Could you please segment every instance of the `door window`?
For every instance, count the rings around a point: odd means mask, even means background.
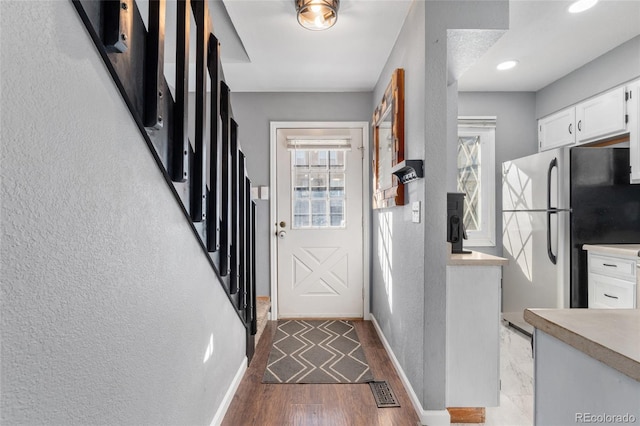
[[[345,174],[346,158],[344,149],[320,149],[296,148],[290,149],[292,165],[292,185],[291,192],[293,229],[318,228],[346,228],[346,221],[345,200],[346,196],[345,183]]]

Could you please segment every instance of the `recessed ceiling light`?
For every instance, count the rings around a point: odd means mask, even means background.
[[[514,68],[518,63],[518,61],[516,60],[507,60],[509,61],[505,61],[497,65],[497,70],[508,70]]]
[[[599,1],[597,0],[578,0],[571,4],[572,5],[568,8],[568,12],[573,13],[579,13],[587,10],[593,7]]]

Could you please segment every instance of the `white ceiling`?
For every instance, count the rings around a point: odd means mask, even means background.
[[[457,88],[461,91],[537,91],[626,41],[640,34],[640,0],[615,1],[611,0],[601,0],[594,8],[579,14],[571,14],[566,11],[572,1],[538,1],[510,0],[510,30],[492,46],[486,54],[459,79]],[[506,59],[517,59],[520,65],[509,71],[497,71],[495,66]]]
[[[250,62],[239,62],[226,60],[224,39],[220,37],[225,78],[233,91],[370,91],[375,85],[396,40],[411,4],[411,0],[341,0],[336,26],[324,31],[308,31],[297,23],[294,0],[224,0],[225,7],[248,55]]]
[[[233,91],[371,91],[376,83],[411,6],[412,0],[341,0],[337,25],[327,31],[315,32],[304,29],[297,23],[294,0],[222,0],[227,14],[212,11],[215,30],[220,40],[225,77]],[[565,12],[571,2],[562,0],[510,0],[510,30],[501,38],[470,68],[459,78],[459,91],[536,91],[640,33],[640,0],[602,0],[592,9],[577,16]],[[499,61],[512,58],[520,60],[519,67],[509,72],[497,72],[494,67]],[[220,6],[220,0],[210,0],[210,4]]]

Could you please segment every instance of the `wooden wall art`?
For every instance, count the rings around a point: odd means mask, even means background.
[[[374,142],[373,177],[373,209],[404,205],[404,186],[397,177],[392,174],[392,168],[404,160],[404,70],[399,68],[394,71],[390,82],[379,105],[375,110],[373,116]]]

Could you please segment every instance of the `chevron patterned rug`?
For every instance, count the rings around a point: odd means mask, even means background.
[[[279,321],[263,379],[263,383],[365,383],[373,380],[373,376],[353,325],[349,321],[335,320],[290,320]]]

